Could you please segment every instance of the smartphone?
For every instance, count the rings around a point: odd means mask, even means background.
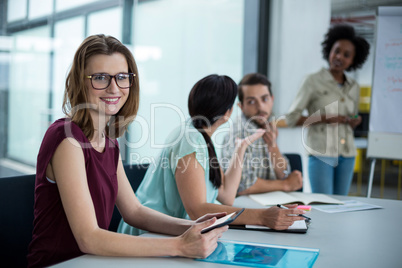
[[[242,209],[236,212],[234,212],[216,220],[216,222],[210,226],[207,227],[201,230],[201,234],[203,234],[212,230],[229,224],[233,222],[245,209],[245,208]]]

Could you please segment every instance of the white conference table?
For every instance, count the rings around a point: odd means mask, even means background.
[[[382,209],[337,213],[326,213],[313,209],[308,214],[313,219],[307,234],[239,230],[229,229],[221,239],[291,246],[313,248],[319,248],[320,252],[314,266],[318,268],[345,267],[380,267],[395,268],[402,267],[402,201],[344,196],[333,196],[338,199],[345,200],[350,199],[381,206]],[[107,267],[191,267],[236,267],[234,266],[195,261],[191,259],[166,257],[156,258],[105,257],[89,255],[85,255],[59,264],[54,267],[84,267],[89,268],[94,267],[98,268]],[[235,206],[252,208],[262,207],[247,197],[238,197],[235,202]],[[152,233],[146,236],[153,236]]]

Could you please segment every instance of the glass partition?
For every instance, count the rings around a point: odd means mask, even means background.
[[[52,14],[53,10],[53,6],[54,0],[29,0],[29,19],[33,19]]]
[[[7,10],[7,21],[9,22],[13,22],[18,20],[25,19],[27,16],[27,0],[15,0],[11,1],[8,1]]]
[[[95,34],[100,34],[100,33],[113,36],[122,41],[122,7],[117,7],[113,8],[96,12],[91,13],[88,17],[88,27],[87,25],[88,32],[88,36]]]
[[[69,1],[63,0],[56,0],[56,10],[57,12],[79,7],[84,5],[87,4],[95,2],[99,2],[101,0],[67,0]]]
[[[136,122],[130,127],[129,136],[129,152],[126,156],[128,162],[139,163],[146,162],[158,154],[169,132],[188,116],[187,101],[189,92],[194,84],[203,77],[210,74],[224,74],[230,76],[237,82],[241,79],[242,72],[243,42],[243,25],[244,1],[240,0],[222,1],[188,0],[172,0],[168,1],[140,1],[134,13],[134,32],[133,36],[134,54],[139,68],[140,86],[140,109]]]
[[[44,26],[29,30],[19,32],[13,35],[13,44],[10,53],[10,59],[8,119],[8,156],[24,163],[35,165],[38,150],[43,136],[48,124],[48,112],[50,84],[50,53],[52,49],[53,43],[49,36],[50,31],[48,26]]]
[[[52,115],[52,122],[60,118],[65,116],[62,112],[62,105],[64,94],[65,84],[66,78],[72,63],[75,51],[85,37],[84,31],[85,29],[85,18],[82,16],[60,21],[55,24],[54,36],[53,77],[52,105],[52,109],[48,112]]]

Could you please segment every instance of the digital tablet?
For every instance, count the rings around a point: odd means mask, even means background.
[[[236,212],[234,212],[221,218],[217,219],[215,223],[201,230],[201,234],[203,234],[212,230],[229,224],[233,222],[245,209],[245,208],[242,209]]]

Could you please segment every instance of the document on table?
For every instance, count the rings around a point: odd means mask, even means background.
[[[364,203],[359,201],[351,200],[347,200],[349,201],[344,201],[343,200],[344,204],[338,205],[312,205],[312,208],[323,212],[330,213],[346,212],[353,211],[365,210],[383,208],[380,206]]]

